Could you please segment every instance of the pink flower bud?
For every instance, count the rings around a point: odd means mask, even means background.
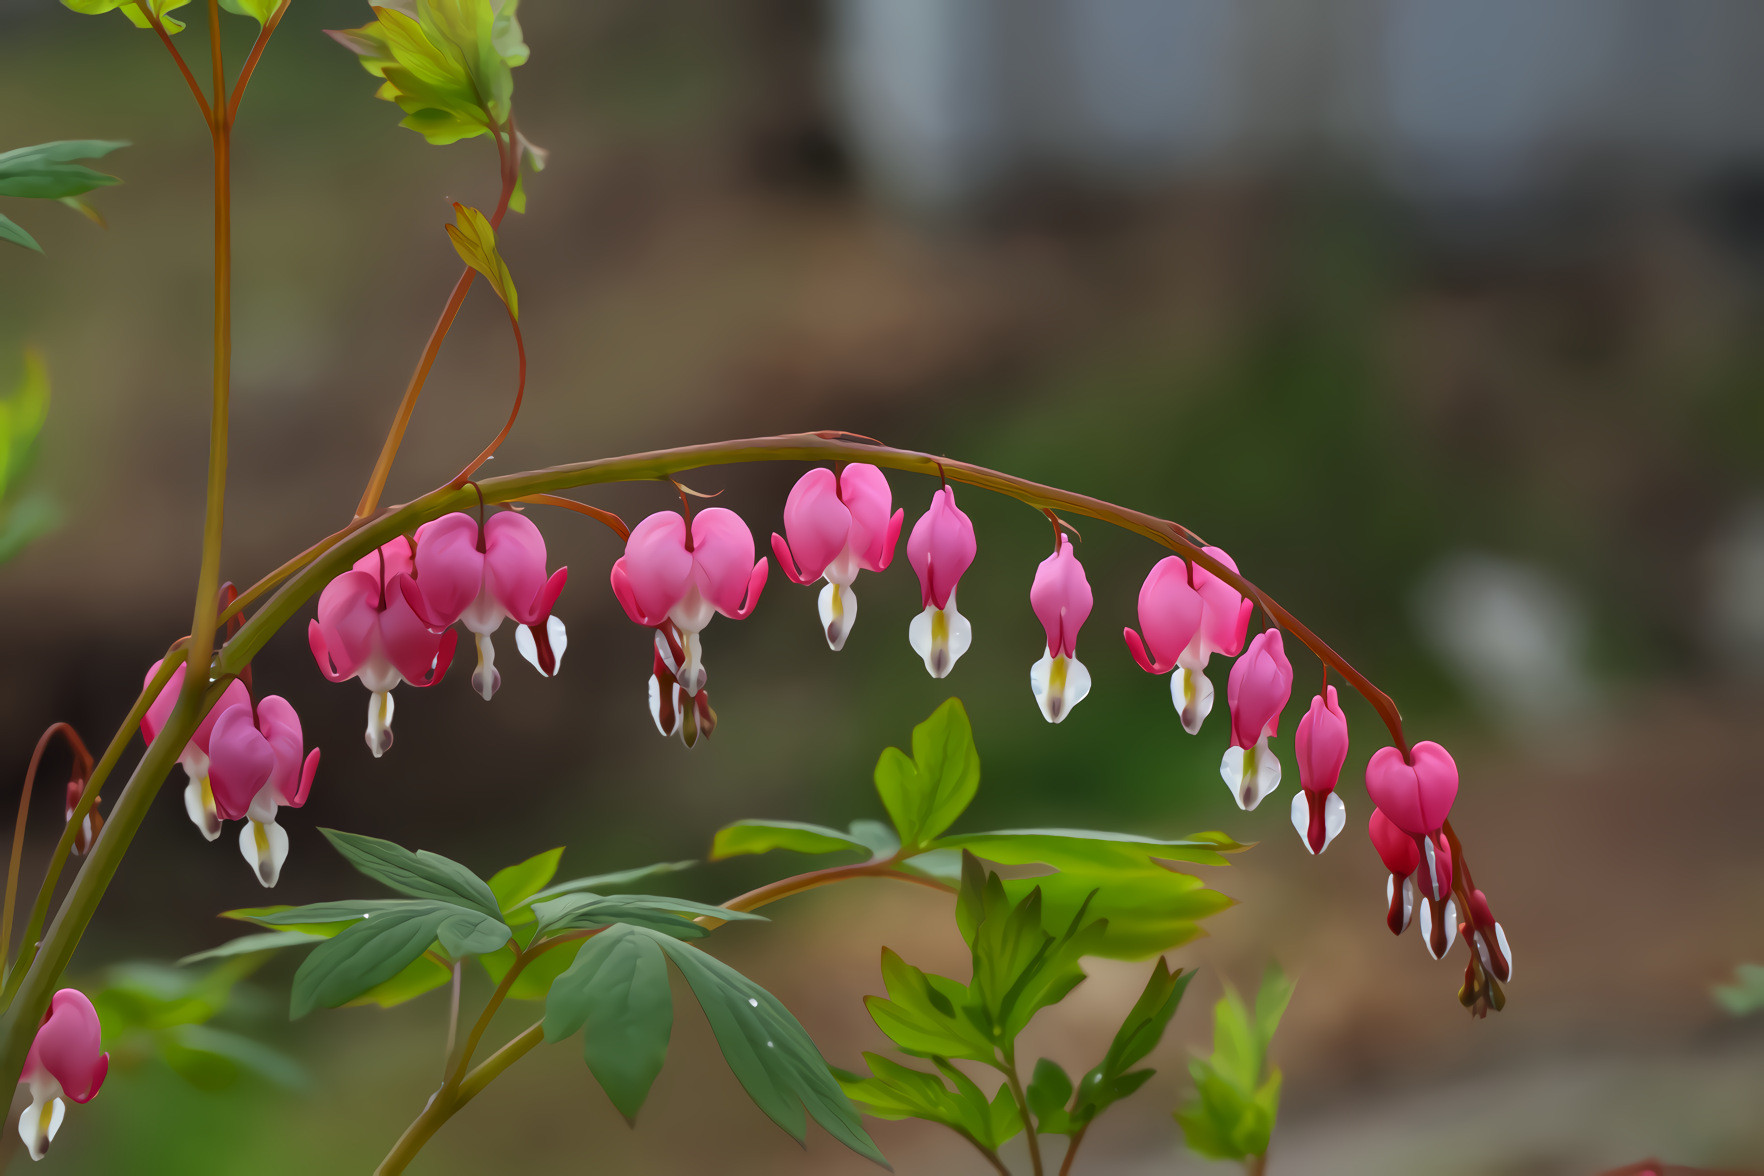
[[[1292,822],[1311,853],[1320,854],[1345,826],[1346,816],[1345,805],[1335,791],[1348,749],[1348,728],[1338,702],[1336,687],[1328,685],[1324,695],[1314,697],[1307,713],[1301,718],[1295,736],[1295,754],[1298,762],[1301,790],[1294,797],[1291,809]]]
[[[1187,565],[1177,556],[1168,556],[1158,562],[1145,579],[1138,596],[1138,618],[1145,637],[1130,628],[1123,628],[1123,637],[1135,661],[1148,673],[1161,674],[1171,671],[1199,632],[1205,609],[1203,598],[1189,583]]]
[[[1046,653],[1031,668],[1031,689],[1047,721],[1058,724],[1090,691],[1091,679],[1086,667],[1075,657],[1077,634],[1093,608],[1093,594],[1084,571],[1067,536],[1059,534],[1055,552],[1040,563],[1030,590],[1031,604],[1046,633]]]
[[[1479,889],[1472,891],[1470,898],[1470,922],[1460,927],[1472,940],[1485,970],[1503,983],[1511,982],[1512,975],[1512,960],[1510,948],[1503,928],[1493,915],[1484,892]]]
[[[1270,628],[1258,635],[1231,669],[1227,694],[1232,720],[1232,741],[1234,746],[1248,748],[1264,738],[1277,736],[1279,717],[1290,698],[1293,671],[1285,654],[1280,630]]]
[[[885,476],[873,465],[853,462],[836,475],[825,467],[809,470],[794,486],[783,509],[786,537],[773,533],[772,549],[787,577],[797,584],[809,584],[824,576],[827,581],[819,602],[822,623],[830,648],[840,650],[855,620],[857,600],[851,586],[860,570],[882,571],[892,560],[905,512],[893,509],[891,493]]]
[[[90,1101],[99,1091],[107,1077],[109,1057],[101,1048],[101,1026],[95,1008],[77,989],[65,988],[53,994],[49,1010],[27,1054],[20,1081],[29,1085],[32,1102],[19,1119],[19,1131],[33,1159],[41,1159],[60,1127],[66,1112],[64,1098],[80,1105]]]
[[[934,493],[929,509],[916,523],[907,542],[908,559],[920,581],[923,611],[909,623],[909,641],[933,678],[944,678],[972,644],[971,622],[958,611],[954,599],[959,579],[971,565],[978,547],[971,519],[956,506],[953,489],[946,485]]]
[[[1458,789],[1458,770],[1450,754],[1436,742],[1424,741],[1413,746],[1408,762],[1395,747],[1383,747],[1371,757],[1366,770],[1366,787],[1374,803],[1397,827],[1416,837],[1439,832],[1448,817]]]

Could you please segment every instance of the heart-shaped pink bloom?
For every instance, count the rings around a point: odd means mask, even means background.
[[[894,510],[886,476],[874,465],[853,462],[836,475],[825,466],[807,471],[791,490],[783,510],[785,536],[772,534],[772,549],[787,577],[797,584],[810,584],[824,575],[833,583],[849,585],[859,570],[882,571],[891,563],[904,518],[904,510]]]
[[[1202,621],[1181,660],[1184,665],[1196,670],[1204,669],[1211,655],[1235,656],[1243,647],[1255,605],[1230,585],[1196,562],[1192,571],[1193,588],[1202,598],[1204,605]],[[1234,572],[1238,570],[1232,558],[1222,549],[1208,545],[1203,551]]]
[[[908,539],[907,550],[909,561],[920,581],[923,606],[943,609],[947,607],[961,577],[971,565],[977,552],[977,542],[973,525],[969,517],[956,506],[952,487],[944,486],[934,493],[930,507],[916,523]]]
[[[1030,591],[1031,604],[1046,633],[1048,653],[1053,656],[1074,657],[1078,633],[1093,608],[1093,594],[1082,566],[1075,556],[1072,545],[1062,533],[1057,539],[1056,551],[1039,564]]]
[[[257,704],[255,715],[250,706],[233,707],[218,721],[211,743],[211,782],[217,815],[224,820],[249,819],[240,836],[241,851],[265,887],[275,886],[288,851],[288,835],[275,823],[279,807],[300,807],[306,800],[321,755],[318,748],[306,755],[300,721],[292,705],[279,696],[268,696]]]
[[[179,759],[189,768],[193,759],[200,775],[201,762],[191,755],[192,750],[206,758],[212,731],[220,715],[233,706],[249,703],[249,692],[241,681],[234,679],[223,689],[222,697],[202,720]],[[164,725],[176,703],[185,679],[186,667],[181,664],[176,667],[154,702],[142,717],[141,730],[145,742],[152,743]],[[162,659],[152,665],[143,679],[144,687],[157,674],[162,664]]]
[[[107,1076],[109,1057],[101,1048],[101,1025],[97,1012],[88,998],[76,989],[64,988],[54,994],[49,1010],[29,1050],[21,1076],[22,1081],[36,1085],[46,1079],[56,1084],[55,1097],[64,1096],[78,1104],[87,1103],[98,1093]]]
[[[210,779],[217,812],[223,820],[239,820],[245,818],[256,795],[269,781],[276,767],[276,752],[258,728],[250,705],[241,705],[228,709],[216,724],[210,744]]]
[[[1145,579],[1138,596],[1138,616],[1144,637],[1130,628],[1123,628],[1123,636],[1134,659],[1146,672],[1157,674],[1167,673],[1174,668],[1183,652],[1191,645],[1200,629],[1205,609],[1204,598],[1188,583],[1188,566],[1177,556],[1169,556],[1159,561]]]
[[[1285,654],[1280,630],[1268,629],[1252,640],[1249,647],[1233,666],[1229,676],[1227,694],[1232,720],[1232,746],[1250,748],[1263,738],[1277,736],[1279,717],[1290,697],[1293,675],[1292,668]]]
[[[1348,728],[1334,685],[1328,685],[1325,695],[1314,696],[1307,713],[1301,718],[1295,734],[1295,753],[1299,767],[1301,787],[1307,791],[1323,793],[1331,792],[1336,788],[1349,748]]]
[[[610,578],[616,596],[633,622],[654,628],[669,620],[687,634],[701,631],[716,612],[737,620],[751,615],[767,578],[770,564],[762,558],[755,562],[753,536],[745,523],[731,510],[713,507],[695,513],[692,521],[690,549],[686,544],[686,522],[678,512],[663,511],[652,514],[631,530],[624,555],[613,565]]]
[[[330,681],[341,682],[358,676],[371,692],[387,692],[404,680],[422,688],[440,681],[451,661],[458,636],[453,631],[436,632],[412,609],[403,586],[414,567],[408,542],[398,537],[357,562],[352,570],[333,579],[320,594],[316,619],[309,623],[309,644],[321,671]]]
[[[1407,763],[1396,748],[1387,746],[1374,753],[1366,768],[1366,788],[1375,805],[1400,829],[1416,837],[1439,832],[1448,817],[1458,789],[1458,769],[1450,754],[1437,743],[1425,741],[1414,745]]]
[[[543,624],[567,580],[567,567],[546,576],[546,544],[538,528],[527,516],[513,510],[492,514],[481,531],[473,516],[455,511],[416,530],[415,580],[402,584],[414,610],[433,628],[443,628],[459,620],[472,633],[493,633],[507,616],[524,625]]]

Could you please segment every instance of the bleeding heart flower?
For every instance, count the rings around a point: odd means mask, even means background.
[[[1234,656],[1243,648],[1254,605],[1234,588],[1196,562],[1191,571],[1192,588],[1201,598],[1203,606],[1201,621],[1185,649],[1177,657],[1178,666],[1171,679],[1172,699],[1187,733],[1196,734],[1213,706],[1214,688],[1204,672],[1212,655]],[[1201,549],[1235,573],[1237,566],[1230,556],[1220,548],[1208,546]]]
[[[519,511],[493,513],[481,530],[472,515],[456,512],[430,522],[416,530],[415,579],[399,581],[410,607],[433,629],[443,629],[457,621],[474,636],[479,660],[471,678],[472,688],[488,701],[501,686],[491,638],[505,619],[513,618],[519,627],[515,636],[520,653],[546,677],[555,676],[568,640],[565,625],[550,612],[567,580],[568,568],[561,567],[547,578],[545,541],[536,525]]]
[[[1374,803],[1395,824],[1405,832],[1415,836],[1437,833],[1448,818],[1458,790],[1459,774],[1454,760],[1444,748],[1430,740],[1414,744],[1407,761],[1396,747],[1382,747],[1371,757],[1366,770],[1366,787]]]
[[[101,797],[94,799],[92,808],[88,811],[75,835],[71,848],[74,854],[82,856],[89,851],[103,825],[103,819],[96,806],[103,801]],[[83,796],[87,781],[82,778],[69,779],[66,791],[64,821],[71,821],[75,811]]]
[[[1415,840],[1396,826],[1376,807],[1369,820],[1368,835],[1390,875],[1387,881],[1387,924],[1393,935],[1400,935],[1408,926],[1412,917],[1415,893],[1412,877],[1420,862],[1420,850]]]
[[[837,474],[825,467],[809,470],[790,491],[783,512],[786,537],[773,533],[772,550],[789,580],[806,585],[824,576],[827,582],[819,595],[819,613],[830,648],[841,649],[855,621],[857,598],[851,586],[860,570],[882,571],[891,563],[905,511],[892,509],[891,492],[884,474],[874,465],[853,462]]]
[[[1375,809],[1368,826],[1369,836],[1391,875],[1387,885],[1387,923],[1393,934],[1400,934],[1410,923],[1418,890],[1423,912],[1419,930],[1429,952],[1435,960],[1443,958],[1457,938],[1457,906],[1452,896],[1453,861],[1449,843],[1441,833],[1414,835],[1401,828],[1380,809]]]
[[[710,705],[708,688],[701,687],[695,694],[687,695],[678,682],[676,671],[684,656],[678,633],[670,623],[656,628],[657,639],[649,691],[650,711],[658,730],[664,737],[678,735],[690,750],[701,737],[708,737],[715,729],[718,717]]]
[[[410,542],[398,537],[356,562],[352,570],[333,579],[320,594],[316,619],[309,624],[309,644],[322,673],[333,683],[358,677],[371,693],[365,740],[377,759],[392,745],[393,689],[403,681],[422,688],[440,682],[451,662],[457,640],[455,631],[436,632],[413,609],[403,586],[414,568]]]
[[[1278,734],[1279,716],[1290,698],[1293,671],[1284,651],[1280,631],[1271,628],[1258,635],[1232,668],[1228,681],[1228,701],[1232,722],[1232,743],[1222,759],[1221,774],[1243,811],[1253,810],[1262,799],[1277,789],[1281,779],[1281,763],[1268,747],[1268,740]]]
[[[923,610],[909,625],[909,642],[922,658],[931,677],[943,679],[972,644],[971,623],[956,609],[955,596],[958,581],[972,563],[978,548],[972,520],[956,506],[953,489],[946,485],[935,492],[927,512],[916,522],[907,542],[908,559],[920,581]]]
[[[1138,618],[1145,637],[1130,628],[1123,628],[1123,637],[1135,661],[1148,673],[1159,674],[1170,672],[1199,632],[1205,609],[1203,598],[1189,583],[1187,564],[1177,556],[1168,556],[1158,562],[1145,579],[1138,596]]]
[[[653,513],[631,530],[624,555],[613,565],[610,578],[615,595],[633,622],[655,629],[656,662],[673,681],[665,688],[653,671],[650,684],[652,712],[664,734],[672,734],[680,727],[663,723],[664,713],[678,719],[685,709],[666,698],[677,687],[683,699],[696,699],[709,678],[703,663],[700,634],[716,613],[738,620],[750,615],[768,578],[769,564],[764,558],[755,561],[752,533],[738,515],[724,508],[710,508],[694,514],[690,528],[680,513],[668,511]],[[709,733],[707,726],[693,735]]]
[[[1314,696],[1309,709],[1300,721],[1295,736],[1295,755],[1298,764],[1301,790],[1293,799],[1290,818],[1311,854],[1320,854],[1345,827],[1345,805],[1335,791],[1349,747],[1347,723],[1339,705],[1336,687],[1327,685],[1325,695]]]
[[[1502,983],[1510,983],[1512,976],[1512,956],[1504,930],[1493,915],[1484,892],[1478,889],[1471,892],[1469,902],[1471,919],[1469,923],[1461,924],[1460,928],[1476,949],[1484,969]]]
[[[27,1054],[20,1080],[29,1086],[32,1101],[19,1120],[19,1132],[33,1160],[41,1160],[58,1131],[67,1112],[63,1098],[83,1105],[97,1095],[107,1076],[109,1056],[101,1047],[102,1032],[98,1015],[89,999],[76,989],[64,988],[53,995],[49,1010]]]
[[[1091,687],[1091,678],[1085,666],[1074,656],[1078,633],[1093,608],[1093,594],[1084,571],[1073,552],[1072,544],[1063,533],[1057,536],[1055,552],[1039,564],[1030,592],[1030,602],[1046,633],[1046,653],[1031,667],[1031,689],[1047,722],[1060,723],[1070,710],[1086,697]]]
[[[264,887],[274,887],[288,852],[288,836],[275,820],[280,806],[301,807],[305,802],[321,755],[317,748],[305,755],[301,723],[292,706],[280,696],[269,696],[252,706],[234,706],[217,722],[211,742],[211,777],[217,809],[222,820],[247,820],[240,832],[240,850]]]
[[[237,705],[249,704],[250,694],[243,682],[235,679],[228,683],[220,699],[203,719],[179,756],[179,761],[189,779],[184,793],[186,811],[192,821],[208,840],[213,841],[219,836],[221,829],[209,778],[209,742],[215,724],[225,711]],[[173,672],[157,697],[142,718],[141,729],[145,742],[152,743],[164,725],[175,705],[183,685],[186,667],[180,664]],[[163,659],[154,663],[144,678],[144,685],[151,681],[162,665]]]

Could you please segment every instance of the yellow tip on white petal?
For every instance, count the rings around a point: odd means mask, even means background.
[[[928,672],[934,678],[941,679],[948,675],[956,663],[971,647],[972,629],[968,620],[957,610],[955,596],[953,592],[944,610],[929,606],[909,624],[909,641],[912,647],[923,659]]]
[[[841,650],[854,624],[857,613],[857,599],[855,593],[849,585],[829,582],[823,586],[818,598],[818,611],[829,647],[834,651]]]
[[[470,679],[472,689],[488,702],[501,686],[501,676],[495,665],[495,649],[489,633],[475,633],[474,637],[477,655],[477,664]]]
[[[215,808],[212,791],[207,776],[189,779],[184,794],[186,812],[207,841],[215,841],[220,834],[222,826]]]
[[[1032,692],[1045,719],[1051,723],[1060,723],[1072,709],[1087,696],[1091,687],[1091,678],[1085,666],[1075,658],[1047,653],[1031,666],[1030,681]]]
[[[1213,706],[1214,690],[1210,680],[1200,671],[1178,666],[1171,676],[1172,701],[1188,734],[1197,734]]]
[[[242,855],[252,867],[261,884],[266,888],[273,888],[279,879],[279,873],[288,855],[289,843],[287,832],[274,821],[264,822],[248,819],[241,828],[239,842]]]
[[[58,1097],[44,1097],[33,1092],[33,1100],[27,1109],[21,1114],[18,1125],[20,1134],[32,1159],[39,1160],[43,1158],[64,1120],[66,1108],[62,1099]]]

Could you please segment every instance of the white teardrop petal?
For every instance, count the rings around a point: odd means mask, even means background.
[[[488,702],[501,686],[501,677],[495,666],[495,649],[489,633],[474,633],[477,656],[477,662],[470,679],[472,689]],[[525,626],[517,626],[517,632],[525,632]],[[517,647],[521,644],[517,635]]]
[[[1171,675],[1172,701],[1188,734],[1197,734],[1213,706],[1214,692],[1211,682],[1202,672],[1180,665]]]
[[[1345,805],[1337,793],[1330,792],[1325,803],[1325,839],[1324,850],[1342,832],[1345,827],[1347,817]]]
[[[262,885],[266,888],[274,887],[279,879],[279,874],[288,854],[289,843],[286,831],[273,820],[267,823],[248,819],[241,828],[239,842],[242,855],[252,867]]]
[[[33,1090],[33,1101],[21,1115],[18,1124],[19,1132],[32,1159],[41,1160],[47,1152],[50,1143],[58,1132],[65,1117],[65,1104],[61,1098],[50,1096],[46,1098]]]
[[[561,664],[568,645],[567,628],[561,618],[553,614],[546,619],[546,630],[553,657],[553,677],[561,670]],[[524,630],[524,626],[517,627]]]
[[[1506,962],[1506,974],[1498,977],[1503,982],[1510,982],[1512,977],[1512,954],[1502,925],[1497,922],[1495,926],[1495,934],[1498,947]]]
[[[1290,808],[1290,816],[1292,824],[1307,852],[1313,854],[1309,842],[1310,813],[1307,792],[1301,789],[1293,796]],[[1387,893],[1387,903],[1390,897]]]
[[[205,838],[211,842],[217,839],[221,831],[221,823],[213,805],[212,796],[205,777],[190,779],[184,792],[185,805],[187,814]]]
[[[370,694],[367,728],[365,734],[366,743],[375,758],[383,756],[393,743],[391,727],[394,709],[393,697],[390,691],[375,691]]]
[[[857,599],[855,593],[849,586],[830,581],[823,586],[818,598],[818,609],[824,636],[833,651],[841,651],[855,621],[857,610]]]
[[[960,658],[970,649],[972,638],[971,624],[957,609],[953,592],[947,606],[941,610],[929,605],[909,624],[909,641],[913,649],[921,656],[930,675],[939,679],[946,677]]]

